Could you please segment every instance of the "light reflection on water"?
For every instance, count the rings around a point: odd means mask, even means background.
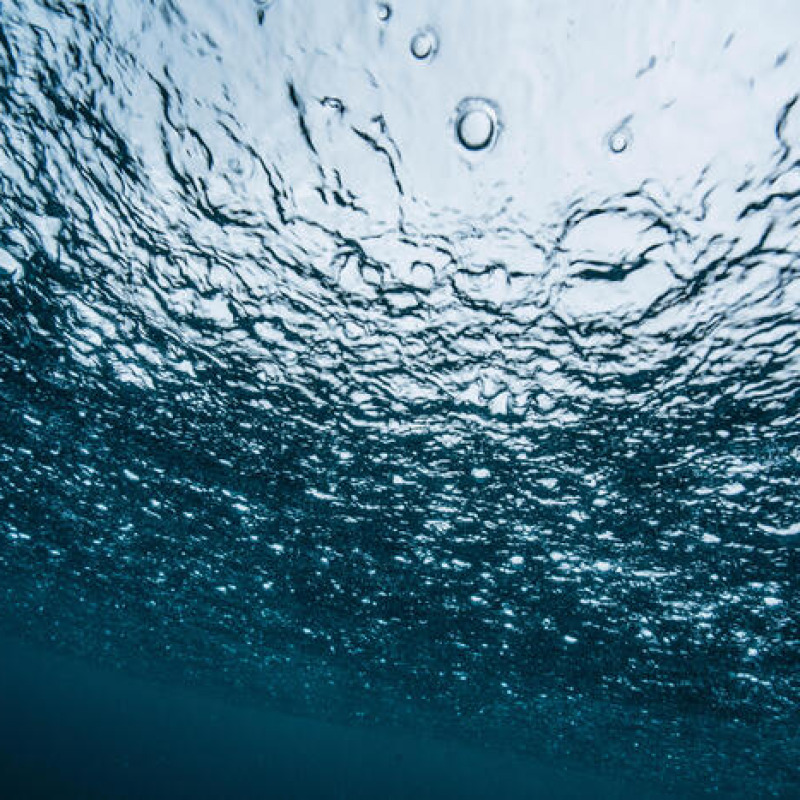
[[[0,589],[7,627],[91,657],[232,688],[261,703],[337,719],[376,719],[416,725],[560,760],[634,772],[723,797],[784,796],[796,781],[798,476],[800,137],[796,4],[540,3],[457,4],[338,2],[98,2],[88,7],[54,0],[16,0],[3,6],[0,42],[0,403]]]

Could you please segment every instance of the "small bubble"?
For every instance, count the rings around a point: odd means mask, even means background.
[[[493,145],[498,133],[498,124],[496,111],[488,101],[476,98],[463,100],[457,108],[455,129],[458,141],[464,148],[472,152],[484,150]]]
[[[326,96],[319,102],[324,106],[342,115],[345,113],[345,105],[338,97]]]
[[[412,55],[419,60],[425,60],[433,57],[438,49],[438,38],[434,30],[426,28],[417,32],[413,37],[411,41],[410,48]]]
[[[392,14],[392,10],[390,5],[386,3],[379,3],[377,9],[377,14],[379,21],[383,22],[387,22],[390,18]]]
[[[613,153],[618,154],[628,149],[632,141],[632,137],[629,130],[623,128],[614,132],[609,136],[608,143],[609,148]]]
[[[474,467],[471,471],[473,478],[480,481],[487,480],[491,474],[490,470],[484,467]]]
[[[469,598],[471,602],[476,605],[488,605],[485,599],[479,595],[473,595]]]

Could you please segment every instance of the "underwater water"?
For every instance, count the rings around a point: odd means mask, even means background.
[[[468,769],[503,778],[497,759],[520,759],[497,797],[797,798],[800,794],[800,617],[797,606],[800,521],[800,3],[501,0],[492,3],[421,0],[5,0],[0,7],[0,630],[0,786],[60,797],[130,797],[130,768],[68,775],[80,758],[52,731],[118,699],[138,717],[88,715],[76,741],[140,753],[175,719],[174,770],[192,775],[191,796],[258,796],[254,786],[203,783],[203,753],[222,747],[219,771],[252,768],[236,757],[261,740],[290,760],[288,742],[310,742],[294,778],[261,784],[262,797],[369,797],[378,775],[393,775],[396,796],[488,796]],[[136,763],[143,793],[182,796],[145,757]],[[406,759],[382,761],[374,742],[401,736]],[[350,764],[346,784],[331,763],[361,750],[369,767]],[[214,714],[225,720],[201,749],[192,738]]]

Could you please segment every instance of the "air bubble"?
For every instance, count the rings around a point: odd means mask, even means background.
[[[456,136],[459,143],[466,149],[472,152],[482,151],[493,145],[497,137],[499,127],[496,110],[489,101],[477,98],[462,100],[457,109],[455,127]]]
[[[390,18],[392,14],[392,10],[390,5],[386,3],[379,3],[377,9],[377,14],[379,21],[383,22],[387,22]]]
[[[624,152],[630,146],[632,139],[631,133],[628,129],[624,128],[614,132],[609,136],[608,143],[609,148],[613,153],[618,154]]]
[[[345,113],[345,105],[338,97],[325,96],[320,102],[323,106],[337,112],[341,115]]]
[[[426,28],[417,32],[411,40],[410,49],[413,56],[420,60],[430,59],[434,56],[438,48],[438,38],[434,30]]]

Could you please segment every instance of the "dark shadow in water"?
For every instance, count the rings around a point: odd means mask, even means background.
[[[122,675],[75,663],[12,640],[0,639],[0,795],[4,798],[70,798],[114,800],[125,798],[222,798],[331,799],[454,798],[527,798],[547,800],[622,800],[626,797],[655,800],[658,796],[639,787],[624,786],[580,776],[560,774],[524,760],[449,743],[372,730],[357,730],[231,705],[180,689],[153,685]]]

